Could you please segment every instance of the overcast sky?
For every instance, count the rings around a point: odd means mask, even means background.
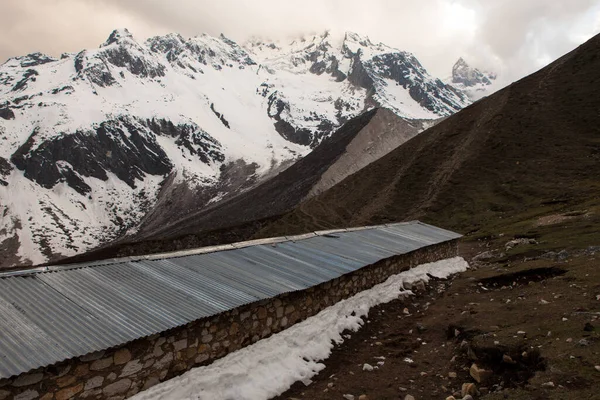
[[[443,78],[449,75],[453,64],[461,56],[475,66],[495,70],[509,80],[519,78],[540,68],[600,32],[600,0],[319,0],[85,0],[1,0],[0,27],[0,63],[10,57],[38,51],[57,56],[64,52],[75,52],[85,48],[96,48],[116,28],[127,28],[140,41],[152,36],[173,32],[189,37],[202,33],[216,35],[222,33],[238,42],[253,36],[280,38],[329,29],[337,32],[352,31],[369,36],[372,40],[414,53],[433,75]]]

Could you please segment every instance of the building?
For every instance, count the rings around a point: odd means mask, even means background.
[[[266,337],[302,320],[339,301],[385,280],[390,276],[420,264],[456,256],[458,234],[415,221],[405,223],[310,233],[304,235],[243,242],[182,252],[38,269],[0,275],[0,388],[0,399],[45,400],[123,398]]]

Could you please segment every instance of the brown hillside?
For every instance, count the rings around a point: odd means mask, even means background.
[[[574,205],[597,200],[600,192],[600,56],[600,35],[595,37],[547,67],[476,103],[409,141],[391,153],[358,172],[322,194],[307,201],[261,231],[258,236],[270,236],[332,227],[363,225],[419,218],[435,224],[467,233],[490,229],[494,221],[529,212],[540,212],[562,204]]]

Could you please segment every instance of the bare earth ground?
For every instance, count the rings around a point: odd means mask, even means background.
[[[327,367],[307,386],[298,382],[287,392],[275,399],[344,399],[343,395],[352,394],[356,400],[363,394],[369,399],[404,399],[409,393],[416,399],[446,399],[450,394],[462,399],[461,389],[464,383],[475,383],[478,393],[473,397],[487,399],[600,399],[600,357],[600,248],[589,244],[565,246],[560,253],[561,243],[553,250],[531,251],[536,247],[552,247],[553,241],[542,234],[537,238],[538,244],[520,244],[506,252],[505,243],[511,239],[500,236],[486,240],[464,241],[461,245],[461,255],[471,263],[473,269],[449,281],[432,281],[425,290],[408,302],[396,301],[373,309],[364,327],[335,349],[331,357],[323,362]],[[492,372],[491,377],[480,384],[470,376],[469,370],[473,363]],[[496,248],[495,257],[484,262],[471,260],[476,255]],[[372,371],[363,370],[364,363],[376,367],[382,360],[382,364]],[[555,224],[554,229],[567,231],[572,227]]]

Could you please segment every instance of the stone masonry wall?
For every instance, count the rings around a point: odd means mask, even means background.
[[[195,321],[187,325],[134,341],[115,348],[86,355],[0,381],[0,399],[35,400],[101,399],[121,400],[195,367],[208,364],[225,355],[285,329],[294,324],[316,314],[323,309],[386,280],[389,276],[412,268],[420,264],[456,256],[459,250],[455,240],[387,259],[306,290],[284,294],[273,298],[253,303],[220,314]]]

